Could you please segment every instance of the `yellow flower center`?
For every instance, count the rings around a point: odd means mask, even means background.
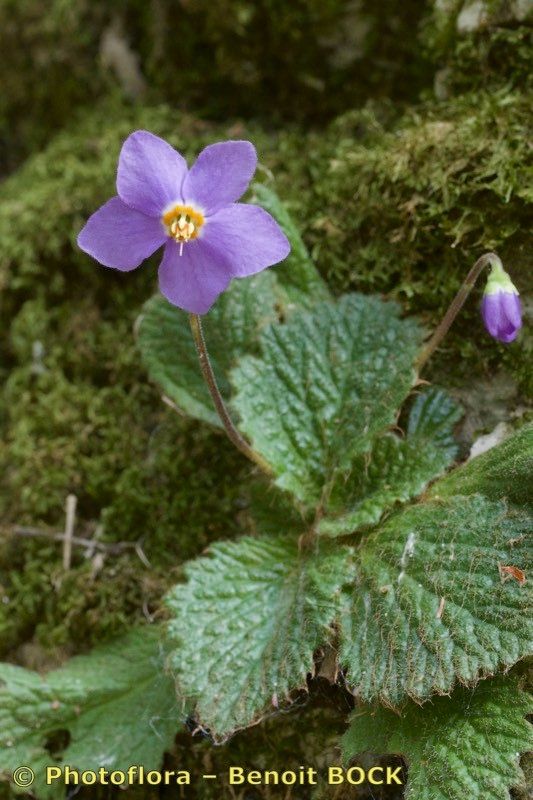
[[[162,221],[167,231],[167,234],[177,242],[180,246],[180,256],[183,251],[183,245],[191,240],[197,238],[200,229],[204,223],[204,218],[202,214],[190,206],[177,205],[162,215]]]

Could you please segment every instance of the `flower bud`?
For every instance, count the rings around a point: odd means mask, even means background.
[[[490,335],[501,342],[509,343],[515,339],[522,325],[521,304],[518,291],[505,271],[500,262],[493,262],[480,308],[485,326]]]

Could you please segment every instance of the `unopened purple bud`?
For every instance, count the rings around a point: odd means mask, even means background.
[[[482,301],[481,311],[485,326],[491,336],[504,343],[510,343],[515,339],[522,324],[521,304],[518,291],[500,263],[493,263]]]

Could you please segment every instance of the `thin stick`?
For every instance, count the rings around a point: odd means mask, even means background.
[[[423,350],[416,364],[418,371],[421,371],[433,353],[438,347],[450,328],[469,295],[482,271],[488,266],[496,264],[501,266],[501,261],[495,253],[490,252],[480,257],[474,264],[435,331],[433,335]]]
[[[145,565],[150,566],[147,558],[142,549],[140,541],[134,542],[124,542],[106,543],[75,536],[70,537],[71,545],[76,546],[83,547],[89,550],[97,551],[108,554],[118,554],[127,550],[134,550],[139,558]],[[31,527],[21,526],[16,526],[10,531],[12,535],[31,538],[42,538],[54,541],[65,542],[66,534],[62,532],[49,531]]]
[[[267,474],[273,474],[270,466],[246,441],[236,429],[220,392],[208,354],[200,316],[190,313],[189,318],[192,333],[199,359],[201,370],[217,412],[229,439],[239,451],[256,464]]]
[[[68,494],[66,502],[66,513],[65,534],[63,546],[63,567],[66,571],[70,569],[72,554],[72,540],[74,532],[75,519],[77,503],[77,497],[72,494]]]
[[[33,538],[33,537],[51,539],[49,540],[65,542],[65,533],[49,531],[30,527],[20,526],[15,526],[11,532],[13,535]],[[81,537],[72,536],[70,540],[73,545],[104,551],[106,551],[110,549],[110,545]],[[120,543],[122,549],[123,545],[134,547],[134,543]],[[115,547],[117,543],[112,543],[111,547]]]

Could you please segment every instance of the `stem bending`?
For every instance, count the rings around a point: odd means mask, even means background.
[[[190,325],[203,376],[220,419],[228,437],[236,448],[268,474],[272,473],[270,466],[246,441],[237,430],[231,418],[225,403],[221,395],[208,354],[200,316],[195,314],[189,314]]]
[[[501,261],[495,253],[489,252],[480,257],[474,264],[435,331],[433,335],[424,348],[416,364],[418,371],[420,372],[433,353],[441,343],[469,295],[482,271],[487,267],[495,263],[501,266]]]

